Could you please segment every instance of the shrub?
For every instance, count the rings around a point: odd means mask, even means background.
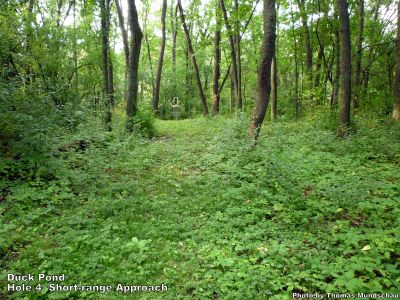
[[[139,110],[137,114],[133,117],[133,127],[134,131],[145,137],[152,137],[156,134],[155,127],[155,119],[153,113],[148,109],[141,109],[143,110]]]

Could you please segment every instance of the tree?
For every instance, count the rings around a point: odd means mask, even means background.
[[[203,114],[208,117],[208,108],[206,100],[204,94],[200,77],[199,70],[191,39],[189,31],[185,21],[185,17],[181,3],[181,0],[178,0],[178,8],[180,12],[181,20],[185,35],[188,47],[188,53],[191,57],[192,64],[193,66],[196,83],[199,95],[201,105],[203,110]]]
[[[276,118],[277,114],[277,98],[278,86],[277,69],[277,65],[276,56],[275,54],[272,61],[271,70],[271,78],[272,84],[271,91],[272,89],[271,106],[271,119],[273,122]]]
[[[125,60],[127,66],[129,62],[129,48],[128,35],[127,31],[125,27],[125,23],[123,14],[120,2],[120,0],[115,0],[117,11],[118,19],[124,48]]]
[[[138,83],[138,73],[141,43],[143,35],[138,21],[138,16],[134,0],[130,0],[128,3],[128,21],[130,26],[131,36],[130,46],[129,53],[128,76],[128,95],[126,112],[128,118],[128,129],[133,129],[130,125],[131,120],[129,119],[135,115],[137,111],[137,105]]]
[[[292,27],[291,29],[293,37],[294,43],[294,50],[293,48],[294,54],[294,80],[295,78],[294,89],[293,102],[295,110],[296,118],[299,116],[300,110],[299,88],[299,81],[298,60],[298,51],[297,40],[297,36],[295,32],[295,25],[292,7],[290,12],[291,14]]]
[[[241,110],[242,106],[241,93],[238,80],[239,79],[238,72],[237,56],[235,47],[235,43],[233,33],[233,31],[229,22],[227,11],[225,5],[224,0],[220,0],[220,6],[223,13],[224,20],[228,35],[229,43],[231,54],[231,60],[232,70],[231,81],[231,85],[233,88],[233,94],[236,98],[238,109]]]
[[[341,137],[345,136],[347,132],[350,125],[350,112],[351,90],[351,53],[350,30],[350,25],[348,9],[348,4],[347,0],[337,0],[338,11],[340,24],[340,54],[341,58],[340,69],[341,82],[340,93],[340,103],[339,124],[337,134]]]
[[[159,100],[160,96],[160,92],[161,80],[163,64],[165,48],[166,38],[166,16],[167,4],[167,0],[163,0],[162,13],[161,19],[162,27],[162,39],[160,52],[156,77],[155,88],[153,98],[153,109],[157,114],[158,112]]]
[[[361,79],[362,54],[363,49],[364,27],[364,0],[359,0],[358,6],[359,18],[359,32],[357,38],[357,50],[356,55],[355,72],[354,85],[355,91],[353,99],[353,106],[356,110],[359,106],[360,97]]]
[[[339,93],[340,81],[340,37],[338,24],[335,22],[334,27],[334,48],[333,52],[334,52],[335,73],[333,81],[332,94],[331,93],[330,107],[332,108],[337,105]],[[338,5],[335,5],[334,10],[334,20],[336,21],[338,19],[337,6]]]
[[[271,107],[271,119],[273,122],[276,118],[277,114],[277,107],[278,87],[278,80],[277,71],[278,73],[277,66],[277,57],[276,52],[278,40],[276,40],[275,53],[272,61],[271,70],[271,79],[272,85],[271,90],[272,88]],[[278,35],[279,28],[278,21],[278,11],[277,13],[276,30]],[[279,6],[278,4],[277,11],[279,10]]]
[[[395,90],[396,96],[396,100],[393,112],[393,118],[396,120],[400,120],[400,1],[398,1],[398,5],[397,32],[397,60],[396,77]]]
[[[110,4],[109,0],[100,0],[101,16],[101,21],[102,43],[102,64],[103,84],[105,103],[106,110],[105,111],[105,123],[108,130],[111,130],[111,97],[110,80],[112,79],[112,75],[110,75],[110,65],[109,42],[109,26],[110,8]]]
[[[380,43],[376,43],[380,37],[383,32],[383,28],[379,25],[379,12],[381,5],[382,0],[378,0],[373,4],[375,4],[372,8],[370,14],[373,15],[372,22],[372,26],[370,30],[370,43],[368,46],[369,49],[367,57],[365,60],[365,66],[363,72],[363,77],[362,81],[363,87],[362,95],[365,101],[367,99],[368,93],[369,82],[371,70],[373,64],[377,59],[377,51],[376,46]],[[381,32],[377,32],[378,29]]]
[[[144,14],[143,15],[143,24],[144,38],[147,51],[148,62],[150,71],[150,78],[152,91],[152,95],[154,95],[155,89],[155,83],[153,67],[153,62],[151,54],[151,47],[149,39],[148,28],[147,24],[148,22],[148,18],[150,9],[150,5],[148,1],[146,0],[147,1],[143,1]]]
[[[310,79],[311,79],[312,73],[312,54],[311,41],[309,29],[307,19],[307,14],[305,6],[305,0],[297,0],[297,3],[299,8],[302,21],[303,30],[303,34],[304,44],[306,56],[306,68]]]
[[[275,0],[264,0],[263,12],[264,28],[264,32],[262,44],[260,52],[260,59],[257,80],[258,78],[256,104],[249,127],[249,135],[257,142],[262,123],[264,119],[268,104],[271,90],[271,66],[272,60],[275,54],[276,24],[276,19]]]
[[[241,31],[239,17],[239,4],[238,0],[234,0],[235,15],[236,13],[235,20],[235,30],[236,52],[237,58],[236,56],[237,70],[237,106],[239,111],[242,110],[242,75],[241,54]]]
[[[119,25],[121,33],[123,43],[125,58],[125,66],[126,64],[125,73],[125,83],[126,81],[127,82],[128,69],[129,61],[129,48],[128,35],[127,31],[125,27],[125,23],[120,2],[120,0],[115,0]],[[127,98],[127,91],[128,93],[126,82],[124,88],[124,95],[125,101]]]
[[[101,116],[109,125],[113,104],[128,99],[128,67],[130,63],[131,29],[120,0],[99,0],[93,1],[59,0],[45,1],[29,0],[19,1],[4,1],[1,15],[0,64],[3,70],[0,76],[5,81],[17,81],[30,93],[44,94],[57,109],[67,109],[72,103],[74,107],[88,107],[95,116]],[[143,37],[139,63],[138,108],[158,98],[159,118],[170,118],[170,109],[162,103],[169,97],[176,96],[182,98],[182,117],[187,118],[205,111],[202,106],[212,105],[212,113],[229,112],[229,91],[231,96],[232,111],[240,109],[238,95],[242,94],[243,108],[256,106],[259,58],[259,49],[263,35],[262,29],[263,17],[256,8],[257,0],[229,0],[189,1],[187,8],[183,7],[185,20],[192,51],[188,45],[181,18],[177,0],[167,0],[167,11],[162,12],[162,6],[166,2],[160,1],[159,11],[152,11],[152,1],[142,0],[141,12],[137,12]],[[332,112],[340,111],[340,91],[345,88],[341,83],[341,39],[339,13],[336,1],[321,1],[293,0],[285,3],[280,18],[283,24],[279,31],[279,52],[272,58],[271,77],[271,120],[276,116],[276,87],[279,78],[279,112],[288,116],[306,116],[331,104]],[[360,117],[372,111],[383,116],[398,110],[393,99],[396,80],[396,33],[397,9],[397,1],[375,1],[355,0],[349,4],[350,40],[353,44],[352,55],[351,107],[360,111]],[[312,71],[312,83],[307,74],[309,66]],[[121,45],[122,52],[117,54],[114,48]],[[120,43],[115,43],[115,34],[119,35]],[[220,6],[222,2],[225,12]]]
[[[326,56],[331,54],[330,47],[330,41],[332,38],[331,31],[332,33],[332,26],[329,32],[330,18],[328,14],[329,7],[325,1],[321,7],[321,1],[317,0],[318,8],[318,13],[323,15],[317,19],[315,30],[317,41],[319,46],[318,57],[316,68],[315,82],[314,85],[319,93],[317,95],[317,104],[325,104],[325,100],[327,97],[327,86],[328,81],[332,86],[333,83],[331,66],[334,64],[330,64],[330,58]],[[324,46],[328,46],[327,48]],[[320,83],[324,83],[321,85]]]
[[[173,79],[172,77],[173,83],[173,94],[175,97],[176,93],[176,82],[177,84],[176,75],[176,43],[178,30],[178,26],[177,13],[178,8],[177,5],[174,9],[174,0],[172,0],[171,3],[170,12],[171,24],[172,34],[171,38],[172,42],[172,49],[171,53],[172,57],[172,73]]]
[[[219,8],[220,10],[219,0],[216,0],[215,11],[216,24],[216,28],[214,38],[214,65],[213,78],[212,101],[212,112],[214,115],[219,113],[219,105],[220,99],[219,88],[220,70],[221,54],[220,43],[221,39],[220,16]]]

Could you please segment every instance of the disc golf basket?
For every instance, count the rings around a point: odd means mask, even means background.
[[[179,101],[178,97],[174,97],[172,101],[171,100],[172,106],[172,114],[175,120],[179,119],[180,114],[180,110]]]

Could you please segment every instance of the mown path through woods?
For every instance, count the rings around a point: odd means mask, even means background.
[[[256,148],[251,147],[246,135],[246,123],[231,119],[217,118],[211,123],[205,118],[180,121],[157,121],[158,136],[150,140],[112,134],[96,137],[100,142],[93,143],[85,152],[67,153],[63,159],[68,168],[60,168],[58,179],[50,183],[32,183],[15,186],[6,203],[14,203],[7,209],[3,219],[2,236],[8,236],[3,266],[2,279],[7,272],[65,274],[67,280],[62,284],[117,285],[167,284],[169,289],[168,293],[52,293],[44,288],[39,298],[66,299],[290,299],[290,291],[349,292],[382,290],[392,292],[398,290],[399,220],[399,143],[387,142],[400,133],[396,124],[384,129],[378,124],[343,141],[337,140],[332,132],[321,130],[305,123],[277,123],[266,127]],[[16,293],[9,299],[21,299]]]

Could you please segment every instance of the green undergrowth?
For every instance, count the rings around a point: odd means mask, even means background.
[[[79,132],[91,143],[84,149],[61,152],[54,156],[55,175],[51,179],[38,176],[31,180],[2,182],[0,242],[0,281],[3,298],[11,299],[291,299],[291,292],[349,293],[400,292],[400,170],[400,125],[388,122],[359,120],[356,131],[344,140],[338,140],[331,131],[324,130],[312,120],[297,122],[280,122],[265,125],[258,145],[254,148],[246,136],[247,119],[237,120],[220,117],[212,120],[203,118],[178,121],[156,121],[155,137],[145,138],[116,131],[112,133]],[[169,291],[162,293],[133,293],[50,292],[46,282],[40,292],[6,294],[6,273],[23,274],[66,274],[64,285],[136,285],[167,284]]]

